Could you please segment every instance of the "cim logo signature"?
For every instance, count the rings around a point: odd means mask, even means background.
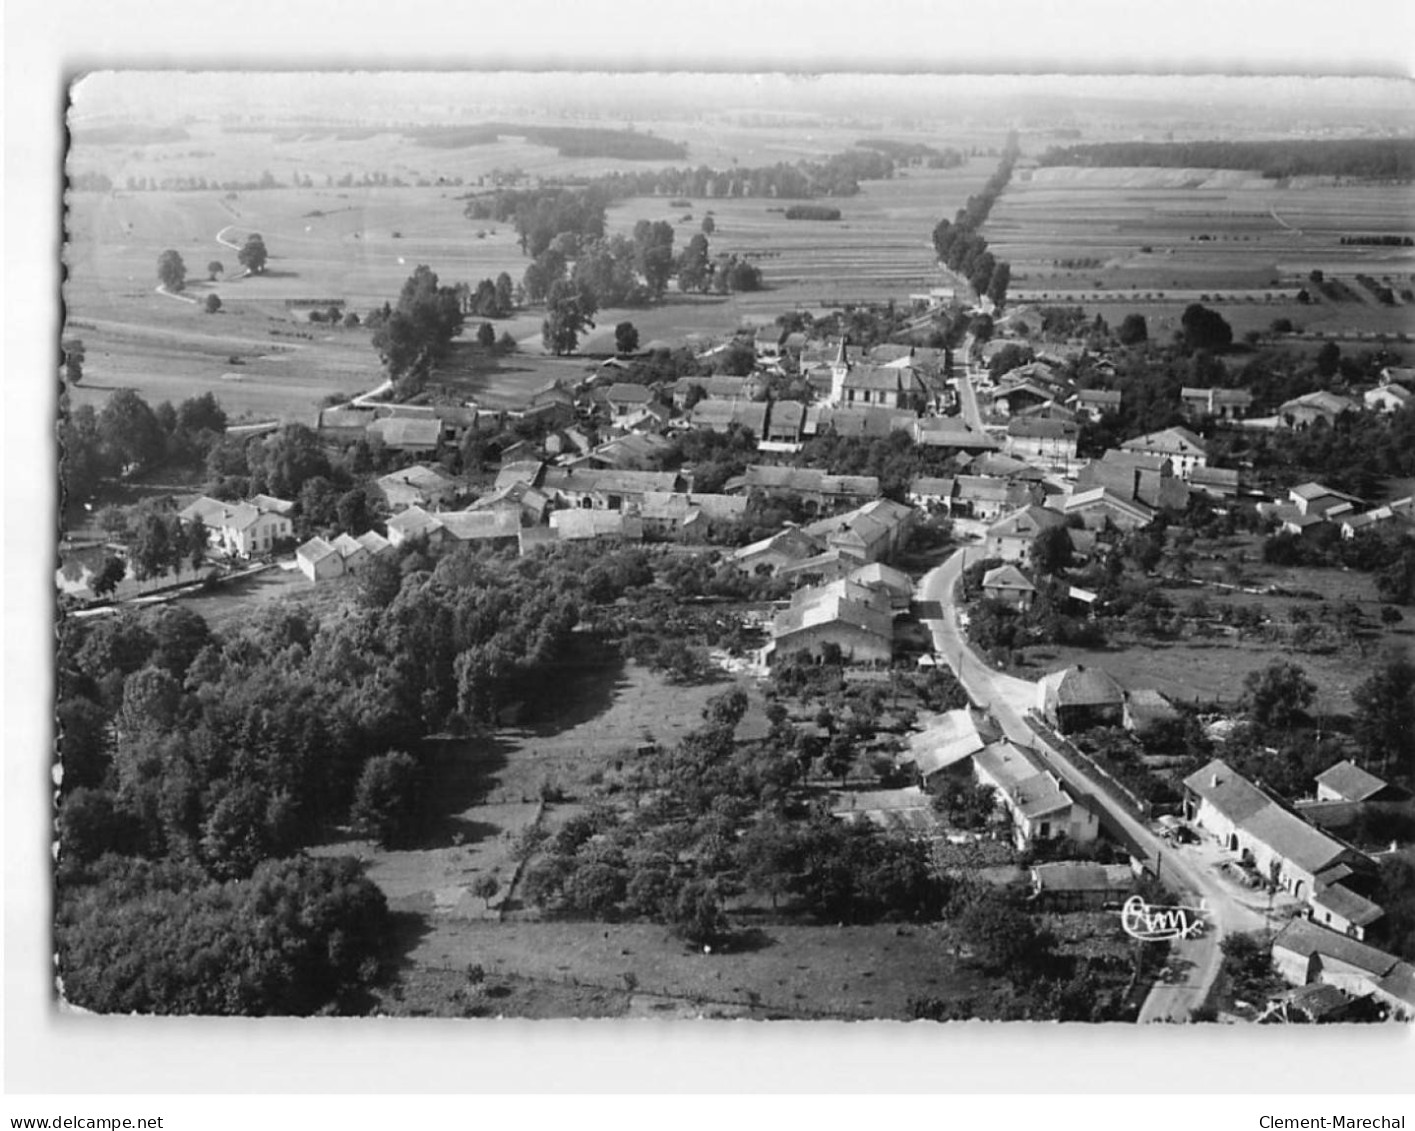
[[[1150,906],[1138,895],[1133,895],[1126,902],[1120,911],[1122,928],[1130,936],[1141,941],[1166,941],[1196,936],[1202,933],[1205,924],[1203,908],[1179,906]]]

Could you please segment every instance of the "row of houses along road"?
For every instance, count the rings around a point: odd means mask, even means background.
[[[935,652],[950,665],[975,703],[990,709],[1010,741],[1036,753],[1077,796],[1090,796],[1099,808],[1103,827],[1159,872],[1161,880],[1188,905],[1203,899],[1208,927],[1203,934],[1173,943],[1177,977],[1154,986],[1139,1015],[1139,1022],[1184,1021],[1205,1002],[1218,976],[1222,958],[1219,944],[1226,933],[1262,928],[1264,917],[1237,900],[1214,878],[1166,844],[1030,727],[1025,718],[1037,700],[1037,684],[994,671],[969,647],[959,625],[953,596],[968,554],[965,547],[921,580],[917,598],[930,615],[921,618],[932,634]]]

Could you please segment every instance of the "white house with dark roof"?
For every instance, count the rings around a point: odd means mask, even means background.
[[[982,591],[987,598],[998,601],[1015,609],[1022,610],[1029,608],[1035,596],[1036,588],[1024,574],[1012,564],[1004,564],[985,572],[982,581]]]
[[[1104,415],[1118,413],[1122,404],[1122,394],[1121,390],[1083,389],[1076,394],[1075,405],[1077,413],[1093,421],[1099,421]]]
[[[1045,768],[1034,756],[1009,742],[1003,741],[990,744],[972,756],[975,776],[979,782],[992,787],[1011,818],[1015,845],[1021,851],[1033,843],[1068,837],[1080,844],[1093,842],[1099,836],[1099,820],[1096,806],[1073,798],[1056,775]]]
[[[985,540],[985,556],[1015,563],[1026,563],[1029,559],[1031,543],[1042,530],[1065,525],[1066,518],[1057,511],[1033,505],[1029,505],[999,520],[988,527]]]
[[[256,496],[263,504],[254,499],[233,504],[202,496],[179,512],[178,518],[186,524],[201,519],[211,545],[229,555],[242,558],[271,553],[278,543],[293,536],[293,523],[288,514],[294,504],[268,496]]]
[[[1122,446],[1123,450],[1161,457],[1169,460],[1176,475],[1186,480],[1195,467],[1205,466],[1208,458],[1208,448],[1202,439],[1188,429],[1181,427],[1172,427],[1126,441]]]
[[[1320,890],[1372,870],[1371,860],[1356,849],[1311,825],[1217,758],[1184,780],[1186,816],[1216,836],[1225,848],[1250,864],[1263,877],[1272,880],[1308,904]]]
[[[1249,415],[1254,399],[1250,390],[1238,388],[1182,387],[1181,392],[1181,408],[1189,419],[1197,421],[1205,417],[1212,417],[1219,420],[1232,420],[1241,419]]]

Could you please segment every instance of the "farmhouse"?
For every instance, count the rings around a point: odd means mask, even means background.
[[[824,549],[823,543],[796,527],[787,527],[774,535],[736,550],[732,555],[732,562],[740,571],[757,576],[776,573],[785,568],[815,557]]]
[[[986,533],[985,546],[985,557],[998,558],[1008,562],[1025,564],[1029,559],[1031,543],[1042,530],[1057,526],[1065,525],[1066,518],[1056,511],[1033,505],[1029,505],[989,526]]]
[[[1038,709],[1047,722],[1063,733],[1071,733],[1096,727],[1121,725],[1123,719],[1125,696],[1123,688],[1103,669],[1078,665],[1044,677],[1038,684]]]
[[[1175,473],[1181,478],[1187,479],[1192,470],[1207,463],[1208,449],[1202,440],[1192,432],[1182,427],[1174,427],[1145,435],[1126,442],[1122,445],[1123,450],[1165,458],[1169,460]]]
[[[1316,482],[1308,482],[1289,489],[1289,502],[1303,516],[1321,516],[1329,519],[1349,512],[1362,503],[1357,497],[1336,490]]]
[[[439,507],[449,504],[455,499],[459,488],[458,482],[435,468],[419,465],[415,465],[383,476],[375,482],[390,510],[397,511],[410,506]]]
[[[808,535],[825,543],[826,547],[851,554],[866,562],[878,561],[896,554],[907,539],[914,513],[911,508],[887,499],[876,499],[848,513],[817,521],[803,528]]]
[[[645,537],[671,539],[684,538],[696,534],[705,540],[708,526],[714,522],[729,523],[739,521],[745,514],[747,501],[744,497],[715,494],[698,495],[678,493],[647,492],[639,511]]]
[[[973,756],[974,773],[978,781],[993,788],[1011,817],[1015,846],[1022,851],[1034,843],[1067,837],[1081,844],[1090,843],[1099,836],[1099,820],[1093,805],[1074,800],[1063,787],[1059,778],[1047,770],[1028,753],[1007,741],[989,744]]]
[[[568,506],[587,509],[614,510],[640,506],[648,492],[672,493],[682,491],[682,478],[675,472],[655,472],[630,470],[548,467],[539,486],[544,493]]]
[[[273,552],[279,542],[293,537],[293,524],[288,515],[294,504],[261,494],[256,499],[230,504],[203,495],[179,512],[178,517],[184,524],[199,520],[207,530],[208,540],[212,546],[233,557],[244,558]]]
[[[1210,417],[1220,421],[1241,419],[1249,415],[1254,399],[1252,393],[1246,389],[1183,387],[1181,391],[1181,409],[1189,420],[1197,421]]]
[[[993,568],[985,574],[982,581],[982,591],[987,598],[998,601],[1015,609],[1024,610],[1030,607],[1036,592],[1035,586],[1014,565],[1007,564]]]
[[[389,519],[386,525],[389,543],[395,547],[416,539],[425,538],[431,544],[440,543],[445,535],[445,529],[437,517],[417,505],[413,505]]]
[[[944,417],[929,417],[915,420],[912,425],[912,434],[916,443],[923,446],[952,449],[974,453],[998,450],[1002,445],[984,432],[971,429],[961,417],[948,416]]]
[[[1094,422],[1099,421],[1104,415],[1118,413],[1122,404],[1122,394],[1121,390],[1083,389],[1076,394],[1075,405],[1077,413]]]
[[[1103,486],[1122,499],[1139,502],[1150,508],[1181,511],[1188,506],[1189,489],[1185,481],[1176,477],[1170,460],[1165,457],[1112,449],[1105,452],[1100,461],[1091,461],[1078,472],[1076,487],[1077,491]],[[1194,468],[1191,474],[1207,469]]]
[[[1026,410],[1048,404],[1053,400],[1052,389],[1024,380],[1014,382],[1010,382],[992,394],[991,403],[993,413],[1000,416],[1015,416]]]
[[[1213,498],[1222,499],[1236,498],[1241,492],[1243,484],[1240,470],[1206,466],[1193,469],[1188,480],[1189,487]]]
[[[1317,984],[1333,986],[1355,997],[1374,996],[1378,985],[1402,964],[1398,958],[1347,936],[1302,919],[1293,919],[1273,940],[1271,954],[1275,971],[1290,984],[1298,986]]]
[[[1155,689],[1141,688],[1126,692],[1124,705],[1123,724],[1127,730],[1142,735],[1158,724],[1171,721],[1180,717],[1178,710],[1162,695]]]
[[[1302,901],[1310,902],[1314,894],[1335,880],[1371,870],[1370,862],[1363,854],[1306,823],[1257,786],[1238,774],[1217,758],[1185,780],[1185,809],[1189,818],[1216,835],[1229,851],[1237,853],[1263,876],[1271,878]]]
[[[626,417],[648,405],[652,400],[652,393],[646,386],[627,383],[617,383],[610,386],[605,395],[605,402],[608,406],[613,417],[617,419]]]
[[[973,475],[960,475],[956,479],[951,511],[983,520],[990,520],[1039,503],[1046,497],[1039,486],[1017,478],[1001,478]]]
[[[907,498],[916,506],[929,509],[948,509],[951,503],[955,488],[954,478],[934,477],[917,477],[911,482]]]
[[[493,509],[477,511],[441,512],[434,516],[444,530],[447,538],[459,542],[502,542],[509,543],[517,540],[521,524],[519,514],[506,510]]]
[[[316,537],[296,548],[296,561],[299,569],[309,580],[317,582],[342,575],[345,571],[342,557],[336,548],[324,539]]]
[[[417,418],[402,416],[387,416],[375,420],[367,426],[367,435],[393,450],[425,455],[434,453],[441,442],[443,430],[441,422],[435,418]]]
[[[901,757],[901,761],[911,763],[925,784],[937,774],[965,766],[967,761],[983,749],[991,739],[985,736],[980,715],[968,707],[941,713],[935,721],[921,732],[911,735],[908,740],[908,749]]]
[[[730,494],[749,494],[756,489],[771,497],[797,497],[815,505],[856,505],[881,496],[879,478],[872,476],[833,475],[818,469],[749,465],[744,475],[728,481],[723,490]]]
[[[1348,760],[1344,760],[1322,772],[1316,779],[1316,796],[1318,800],[1360,803],[1385,800],[1393,792],[1385,781]]]
[[[851,581],[884,593],[892,610],[897,612],[906,610],[912,605],[914,586],[908,575],[897,569],[879,562],[872,562],[856,568],[847,575]]]
[[[614,511],[576,509],[553,512],[550,517],[550,528],[559,541],[586,541],[637,542],[643,539],[643,523],[636,514]]]
[[[1361,404],[1347,397],[1328,391],[1318,391],[1284,402],[1279,409],[1278,418],[1290,428],[1304,428],[1321,420],[1329,425],[1346,413],[1361,411]]]
[[[343,564],[343,571],[349,574],[356,573],[366,565],[370,558],[367,547],[356,539],[345,533],[341,533],[329,543],[338,552]]]
[[[1073,493],[1064,503],[1064,513],[1066,517],[1079,516],[1086,529],[1091,531],[1104,530],[1109,526],[1124,530],[1140,529],[1151,524],[1156,516],[1154,510],[1142,503],[1119,496],[1103,486]]]
[[[707,376],[687,376],[676,381],[671,388],[674,407],[686,410],[690,396],[698,395],[708,399],[733,400],[749,400],[756,396],[761,387],[758,379],[727,375]],[[695,395],[693,389],[702,390]]]
[[[765,437],[766,429],[767,403],[755,401],[704,399],[688,412],[688,423],[693,428],[725,433],[735,426],[750,432],[759,440]]]
[[[316,418],[316,430],[323,438],[350,442],[362,439],[366,436],[369,425],[373,423],[377,417],[377,410],[349,404],[322,409]]]
[[[513,511],[519,515],[522,522],[528,525],[538,525],[543,521],[551,502],[543,492],[523,481],[517,481],[501,489],[496,489],[464,508],[469,511],[496,510]]]
[[[929,392],[912,368],[888,366],[859,365],[850,367],[840,376],[838,385],[833,382],[830,404],[840,406],[872,406],[912,412],[922,411],[928,404]]]
[[[370,559],[380,556],[391,548],[391,542],[375,531],[369,531],[360,535],[355,539],[365,550]]]
[[[800,585],[814,586],[852,576],[861,568],[861,560],[852,554],[832,549],[778,569],[776,576]]]
[[[769,443],[795,444],[800,442],[805,418],[806,406],[797,400],[776,400],[772,403],[764,438]]]
[[[1011,420],[1007,427],[1005,448],[1009,454],[1051,462],[1068,463],[1076,458],[1080,428],[1077,424],[1067,420],[1026,417]]]
[[[849,663],[889,663],[893,650],[893,624],[887,596],[845,579],[816,588],[802,590],[793,596],[791,606],[774,617],[771,642],[764,655],[769,664],[798,652],[817,657],[836,649]]]

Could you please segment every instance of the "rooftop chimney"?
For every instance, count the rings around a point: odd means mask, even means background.
[[[1220,780],[1218,775],[1219,774],[1215,773],[1211,775],[1211,788],[1217,788]]]

